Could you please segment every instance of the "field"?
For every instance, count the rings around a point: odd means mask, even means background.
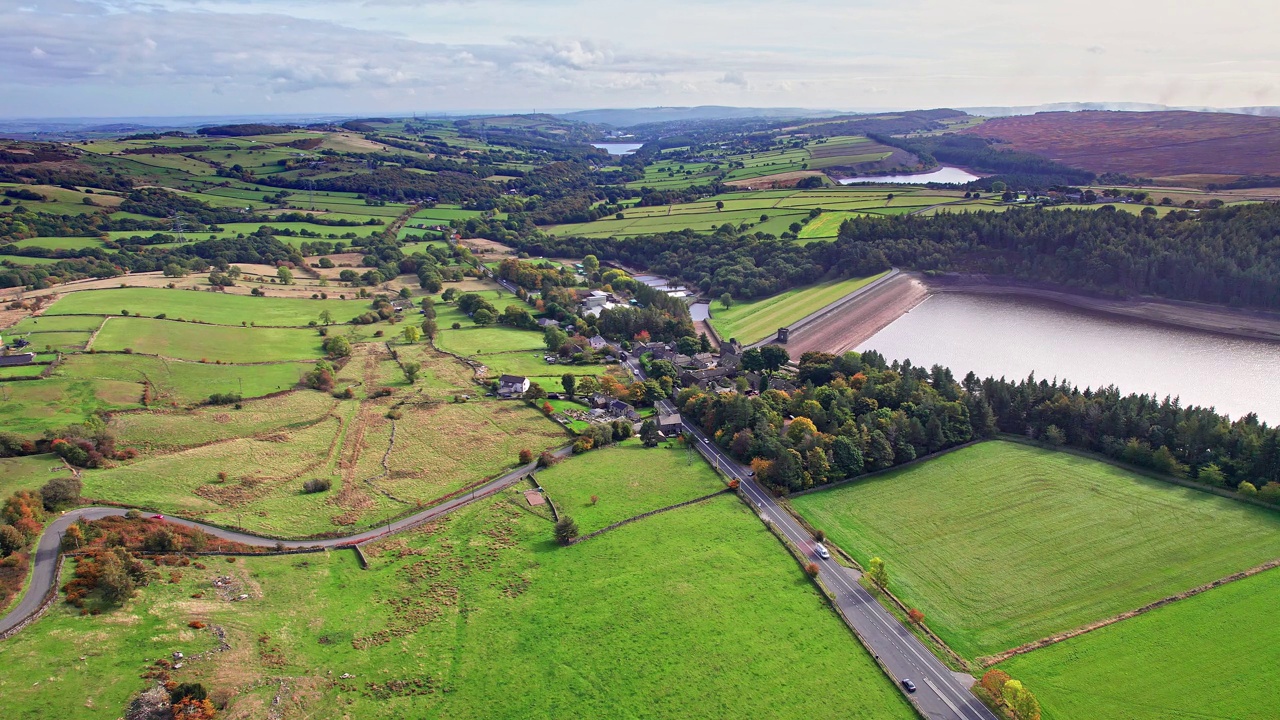
[[[979,657],[1110,616],[1280,557],[1280,514],[1141,476],[1096,460],[999,441],[965,448],[927,462],[844,487],[794,498],[794,507],[861,562],[878,555],[886,560],[892,589],[908,604],[924,611],[931,627],[964,657]]]
[[[0,458],[0,498],[7,498],[14,492],[20,490],[34,490],[39,488],[52,478],[70,476],[71,472],[59,457],[51,453],[8,458]]]
[[[122,608],[83,618],[63,604],[0,648],[7,669],[0,686],[14,718],[117,718],[129,695],[146,686],[137,676],[149,660],[178,650],[191,655],[216,645],[209,632],[186,627],[194,618],[225,629],[230,650],[171,673],[176,681],[202,682],[219,698],[231,698],[230,717],[264,717],[280,685],[262,678],[288,677],[288,717],[449,718],[628,717],[913,718],[911,709],[826,605],[773,536],[731,495],[648,519],[569,549],[552,545],[550,519],[521,508],[524,498],[514,489],[419,531],[371,547],[371,569],[362,571],[350,552],[274,558],[242,558],[204,570],[186,569],[178,583],[152,584]],[[239,604],[220,599],[209,580],[229,573],[251,598]]]
[[[370,302],[362,300],[321,299],[265,298],[221,293],[185,291],[159,288],[121,288],[73,292],[64,295],[46,310],[46,315],[84,314],[89,315],[120,315],[122,310],[151,317],[164,313],[168,318],[224,325],[251,323],[261,326],[305,326],[312,321],[317,321],[321,312],[329,310],[335,323],[343,323],[370,310]]]
[[[117,381],[94,381],[66,378],[50,378],[45,380],[0,383],[0,425],[4,430],[26,437],[37,435],[47,429],[57,429],[73,423],[81,423],[99,412],[137,407],[140,402],[143,389],[138,383]]]
[[[713,302],[711,323],[722,339],[735,338],[746,345],[772,335],[778,328],[787,326],[868,284],[884,274],[874,276],[833,281],[795,289],[763,299],[733,304],[728,310]]]
[[[285,361],[320,358],[324,353],[321,347],[322,339],[316,331],[290,328],[254,328],[187,323],[165,320],[113,317],[106,322],[94,342],[93,349],[99,351],[116,351],[131,350],[136,353],[155,355],[185,360],[238,363]]]
[[[1241,619],[1270,617],[1280,596],[1280,572],[1271,570],[1067,641],[1014,658],[998,666],[1025,682],[1041,702],[1044,720],[1065,720],[1084,717],[1122,720],[1164,720],[1170,718],[1234,718],[1242,720],[1262,720],[1273,717],[1280,704],[1280,689],[1257,674],[1259,668],[1280,666],[1280,625],[1273,622],[1249,622]]]
[[[201,402],[214,393],[233,393],[248,398],[290,389],[298,384],[300,376],[314,366],[310,363],[281,363],[250,366],[224,365],[173,360],[149,356],[110,354],[79,354],[69,358],[58,367],[54,377],[113,380],[151,384],[157,402],[164,404],[175,402],[185,405]]]
[[[1008,142],[1013,149],[1035,152],[1072,166],[1099,172],[1120,172],[1142,177],[1173,177],[1199,174],[1235,176],[1253,174],[1280,175],[1280,118],[1221,113],[1173,112],[1059,112],[992,119],[964,133]]]
[[[473,326],[469,318],[463,321],[463,327],[457,330],[441,329],[435,340],[436,347],[461,355],[468,355],[527,351],[545,347],[541,334],[537,332],[507,327],[493,326],[483,327]],[[444,329],[454,321],[441,308],[437,315],[437,324]]]
[[[634,438],[616,446],[590,452],[537,473],[538,481],[563,515],[572,516],[584,534],[638,514],[713,493],[726,487],[717,474],[695,451],[683,447],[667,446],[647,448]],[[597,502],[591,503],[592,496],[599,498]]]

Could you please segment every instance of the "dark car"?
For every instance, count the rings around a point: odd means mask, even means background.
[[[909,693],[913,693],[917,690],[916,686],[912,680],[903,678],[900,682],[903,688]]]

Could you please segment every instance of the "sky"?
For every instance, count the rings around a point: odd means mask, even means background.
[[[1280,105],[1280,48],[1272,34],[1280,24],[1280,4],[1270,0],[1226,0],[1217,4],[1138,0],[1108,3],[1057,3],[933,0],[630,0],[304,0],[0,0],[0,117],[116,117],[288,113],[353,114],[560,110],[713,104],[854,110],[1021,105],[1077,101],[1133,102],[1221,107]]]

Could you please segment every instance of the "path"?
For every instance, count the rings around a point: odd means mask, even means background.
[[[383,526],[345,537],[307,540],[277,540],[175,517],[165,517],[166,522],[201,529],[213,536],[251,546],[275,549],[327,548],[348,547],[413,528],[434,520],[460,507],[492,495],[516,483],[536,469],[536,461],[515,469],[504,475],[437,505]],[[0,621],[0,634],[8,631],[37,611],[52,588],[56,573],[62,537],[69,526],[79,520],[95,520],[107,517],[126,515],[126,508],[86,507],[65,512],[46,528],[37,545],[31,582],[21,602]],[[562,459],[571,453],[571,445],[557,450],[552,453]]]

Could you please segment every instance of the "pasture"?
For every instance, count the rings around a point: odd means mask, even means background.
[[[20,490],[36,490],[53,478],[71,476],[71,471],[61,458],[51,453],[4,458],[0,458],[0,498],[7,498],[13,493]]]
[[[999,666],[1031,688],[1041,703],[1044,720],[1064,720],[1087,717],[1102,720],[1165,720],[1169,718],[1233,718],[1241,720],[1262,720],[1273,717],[1280,704],[1280,689],[1259,674],[1259,669],[1280,667],[1280,623],[1247,620],[1271,617],[1280,594],[1280,571],[1270,570],[1067,641],[1010,659]]]
[[[202,324],[132,317],[114,317],[108,319],[99,332],[93,346],[94,351],[123,351],[185,360],[236,363],[277,362],[319,358],[325,355],[320,343],[324,340],[315,330],[296,328],[256,328]]]
[[[636,437],[616,445],[589,452],[538,472],[537,479],[561,514],[573,517],[584,534],[639,514],[722,490],[726,485],[696,451],[669,444],[647,449]]]
[[[932,460],[849,485],[794,498],[793,507],[862,563],[877,555],[887,561],[891,589],[909,605],[923,610],[931,627],[962,656],[975,658],[1099,620],[1280,557],[1280,513],[1151,479],[1094,459],[996,440],[958,450]]]
[[[297,385],[301,376],[314,366],[307,362],[277,363],[251,366],[203,363],[168,359],[151,356],[95,353],[72,355],[58,367],[54,377],[132,382],[151,385],[156,403],[165,404],[175,402],[182,405],[200,403],[215,393],[233,393],[249,398],[290,389]]]
[[[255,324],[260,326],[293,327],[307,326],[310,321],[319,321],[320,314],[327,310],[335,323],[343,323],[370,310],[370,302],[366,300],[319,299],[264,297],[161,288],[129,288],[78,291],[63,295],[45,311],[45,316],[66,315],[119,315],[126,310],[131,314],[152,317],[163,314],[169,319],[225,325]]]
[[[0,647],[9,671],[0,680],[0,688],[19,719],[52,717],[117,718],[130,694],[147,686],[137,673],[149,660],[179,650],[191,655],[217,645],[209,631],[188,628],[191,619],[225,627],[232,650],[171,672],[177,682],[199,682],[231,699],[229,715],[264,716],[278,687],[259,678],[288,675],[290,688],[303,689],[290,704],[308,716],[498,718],[544,717],[727,717],[899,719],[916,717],[910,707],[831,611],[776,540],[738,500],[729,496],[648,519],[568,549],[554,547],[549,519],[518,508],[524,497],[514,490],[452,514],[426,528],[371,546],[368,571],[347,550],[303,556],[241,558],[206,570],[186,569],[176,583],[153,583],[122,607],[86,617],[61,602],[33,626]],[[210,582],[218,574],[231,574],[251,597],[242,603],[222,602]],[[55,686],[43,680],[56,671],[60,680]]]
[[[94,381],[71,378],[50,378],[42,380],[0,383],[0,428],[25,437],[37,436],[47,429],[58,429],[74,423],[81,423],[100,412],[138,407],[144,387],[136,383],[120,381]]]
[[[712,303],[712,315],[710,322],[722,339],[734,338],[747,345],[774,334],[778,328],[787,326],[882,277],[885,272],[874,276],[831,281],[794,289],[763,299],[737,303],[725,310],[717,301]]]

